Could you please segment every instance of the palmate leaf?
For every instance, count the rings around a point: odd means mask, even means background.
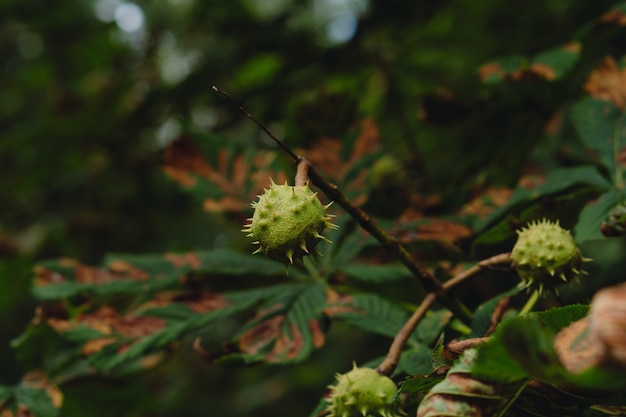
[[[8,386],[0,386],[0,414],[4,417],[32,416],[37,417],[55,417],[59,415],[60,410],[63,400],[63,395],[56,385],[51,382],[46,374],[40,371],[33,371],[25,374],[18,385],[12,387]]]
[[[530,59],[519,56],[511,56],[487,63],[481,67],[480,72],[482,81],[486,83],[496,83],[505,81],[514,82],[518,82],[530,80],[541,80],[552,81],[557,80],[566,75],[569,71],[580,59],[581,46],[576,43],[570,43],[560,47],[554,48],[540,53]]]
[[[328,307],[326,311],[331,318],[342,321],[350,325],[366,331],[393,338],[410,316],[409,312],[401,308],[381,297],[375,294],[354,294],[356,295],[342,297]]]
[[[545,216],[550,213],[561,210],[570,216],[574,216],[588,200],[611,189],[611,184],[593,167],[587,166],[573,168],[557,169],[548,173],[540,185],[530,188],[518,187],[507,203],[498,208],[485,218],[477,221],[474,228],[479,235],[473,242],[474,249],[482,245],[499,244],[508,239],[513,241],[515,230],[525,225],[526,221]],[[545,201],[549,201],[549,208],[544,207]],[[559,215],[558,219],[563,220]]]
[[[191,271],[196,271],[224,275],[252,275],[267,276],[284,274],[284,268],[277,263],[263,257],[243,254],[228,250],[209,251],[182,253],[172,253],[161,255],[110,255],[106,257],[102,268],[85,265],[77,261],[66,259],[42,262],[36,268],[34,295],[43,300],[51,300],[67,298],[82,293],[91,293],[96,295],[127,294],[147,295],[175,286],[183,275]]]
[[[476,349],[467,349],[450,369],[444,379],[431,388],[429,392],[421,402],[416,417],[455,416],[462,416],[485,415],[496,417],[503,416],[506,411],[515,400],[520,391],[525,387],[525,380],[519,380],[507,383],[492,383],[475,377],[472,373],[477,354]]]
[[[382,154],[380,133],[375,122],[366,118],[360,124],[358,132],[345,134],[341,139],[335,138],[322,138],[315,141],[312,147],[301,152],[325,175],[329,177],[355,205],[359,205],[365,202],[369,192],[368,179],[371,167],[376,159],[380,158]]]
[[[407,280],[413,278],[413,276],[404,265],[398,264],[372,264],[351,263],[339,268],[340,272],[344,273],[351,278],[359,281],[377,283],[392,283]]]
[[[230,140],[214,136],[197,139],[183,136],[170,144],[166,150],[162,169],[170,177],[202,203],[204,209],[211,212],[230,212],[239,213],[248,209],[249,203],[269,185],[269,177],[281,184],[287,179],[274,151],[251,151],[249,147],[236,144]]]
[[[624,158],[626,143],[626,119],[623,109],[618,108],[614,103],[589,97],[583,99],[572,108],[572,118],[578,134],[585,146],[594,151],[599,161],[607,170],[615,186],[620,189],[624,184],[624,172],[626,165]]]
[[[250,310],[256,305],[280,292],[281,287],[269,287],[221,294],[204,292],[190,294],[182,293],[172,293],[162,294],[130,311],[120,312],[110,306],[103,306],[98,309],[81,313],[73,317],[56,317],[42,316],[37,318],[38,327],[47,326],[55,330],[61,338],[74,345],[76,359],[84,358],[91,366],[101,371],[120,373],[135,372],[159,364],[164,349],[174,342],[195,334],[235,314]],[[31,330],[16,342],[21,347],[28,343],[28,334],[37,337],[37,333]]]
[[[305,283],[276,286],[273,294],[257,308],[257,314],[244,325],[233,339],[232,344],[234,352],[228,352],[219,358],[220,363],[254,363],[258,362],[273,363],[292,363],[301,361],[309,356],[313,350],[322,346],[325,341],[325,321],[324,308],[327,304],[327,294],[325,285],[316,283],[312,284]]]

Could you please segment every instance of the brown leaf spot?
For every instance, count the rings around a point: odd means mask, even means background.
[[[118,339],[114,337],[105,337],[101,338],[93,339],[88,341],[82,346],[81,351],[85,356],[91,355],[100,351],[105,347],[117,341]]]
[[[194,175],[198,175],[210,178],[213,172],[202,155],[197,149],[194,143],[187,136],[183,136],[174,141],[166,148],[162,165],[164,172],[184,187],[192,187],[197,181]]]
[[[273,341],[280,335],[282,325],[285,320],[284,315],[276,315],[266,320],[243,333],[239,338],[239,347],[241,351],[250,354],[256,354],[265,346]]]
[[[413,230],[406,230],[402,229],[390,231],[390,234],[401,242],[406,244],[417,241],[435,241],[447,243],[451,243],[464,238],[470,236],[472,232],[470,228],[462,224],[442,219],[433,218],[428,220],[428,222],[418,226]]]
[[[497,208],[502,206],[507,203],[513,194],[512,189],[501,187],[490,187],[483,192],[475,196],[467,203],[463,206],[460,212],[463,215],[468,215],[483,218],[489,215]]]
[[[360,309],[355,306],[354,302],[352,297],[348,295],[342,295],[328,289],[327,294],[327,307],[324,308],[324,313],[329,317],[337,316],[343,314],[350,313],[354,313],[363,314],[367,312]]]
[[[556,335],[553,344],[559,360],[564,367],[573,373],[578,373],[590,367],[598,364],[602,359],[603,354],[601,344],[589,336],[589,319],[586,318],[575,322],[564,328]]]
[[[526,174],[521,177],[518,181],[517,186],[521,188],[533,189],[545,183],[546,180],[544,175],[540,174]]]
[[[34,273],[35,275],[33,279],[35,287],[42,287],[48,285],[54,284],[58,284],[66,281],[66,278],[61,274],[57,272],[43,267],[38,265],[34,269]]]
[[[188,300],[184,300],[183,303],[190,307],[194,312],[199,313],[205,313],[211,311],[218,310],[222,308],[226,307],[232,304],[228,299],[221,294],[203,291],[199,297],[192,299]]]
[[[22,385],[31,388],[39,389],[44,391],[50,399],[54,407],[58,409],[62,406],[63,400],[63,395],[60,389],[50,381],[47,375],[42,370],[35,370],[25,374],[22,380]]]
[[[320,326],[320,322],[315,319],[311,319],[308,323],[309,330],[310,330],[314,347],[318,348],[324,345],[325,341],[325,335]]]
[[[89,284],[104,284],[124,278],[124,274],[97,267],[88,266],[83,264],[77,264],[74,270],[74,280],[77,282]]]
[[[543,63],[537,62],[530,65],[529,71],[537,76],[538,78],[543,79],[550,81],[554,80],[556,77],[554,70],[549,66]]]
[[[302,349],[304,345],[304,339],[302,333],[295,323],[291,323],[290,329],[291,333],[291,337],[283,331],[278,339],[277,339],[272,351],[267,357],[268,362],[281,362],[285,359],[291,360],[297,357],[298,354]]]
[[[616,107],[623,110],[626,103],[626,69],[620,69],[615,61],[612,57],[607,56],[601,64],[593,70],[590,76],[584,86],[585,91],[592,97],[602,100],[614,103]]]
[[[590,337],[602,344],[603,350],[606,356],[606,361],[617,365],[626,370],[626,330],[626,283],[625,283],[602,289],[592,299],[589,315],[591,319],[590,326]]]
[[[500,79],[504,78],[505,72],[499,63],[490,62],[492,63],[487,63],[481,66],[478,71],[480,79],[484,82],[488,79],[496,77]]]
[[[247,204],[240,199],[230,196],[225,196],[219,199],[210,198],[204,199],[203,205],[203,209],[208,212],[214,213],[229,212],[237,213],[241,212],[246,208]]]
[[[108,264],[109,269],[114,272],[126,275],[138,280],[144,280],[148,278],[149,274],[145,271],[125,261],[121,260],[114,260]]]
[[[600,16],[599,22],[605,24],[615,24],[619,26],[626,26],[626,14],[619,10],[612,10]]]
[[[172,263],[175,267],[179,268],[187,266],[194,268],[200,268],[202,265],[201,261],[198,256],[194,253],[179,254],[173,253],[168,253],[164,255],[164,258]]]

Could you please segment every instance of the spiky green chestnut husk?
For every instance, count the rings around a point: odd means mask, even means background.
[[[324,206],[317,197],[317,193],[312,192],[308,185],[300,186],[278,185],[271,181],[271,186],[260,196],[258,201],[252,204],[255,210],[249,224],[243,231],[254,238],[259,247],[254,253],[263,253],[270,258],[286,264],[292,264],[296,260],[311,253],[320,241],[327,240],[322,234],[326,228],[337,228],[334,224],[330,223],[331,216],[326,213],[328,205]]]
[[[545,288],[553,288],[560,284],[566,283],[572,278],[584,272],[580,268],[583,262],[590,261],[583,257],[570,233],[559,225],[558,221],[553,223],[545,219],[531,222],[526,227],[517,231],[518,237],[511,254],[513,264],[521,279],[520,287],[542,291]]]
[[[327,399],[329,404],[326,410],[330,417],[362,417],[366,416],[391,417],[404,414],[392,402],[397,390],[396,384],[389,378],[379,374],[376,370],[369,368],[358,368],[355,364],[352,370],[344,374],[336,374],[337,384],[328,388],[332,391]]]

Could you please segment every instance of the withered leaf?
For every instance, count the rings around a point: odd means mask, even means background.
[[[626,68],[623,60],[618,64],[613,57],[607,56],[592,72],[584,85],[585,91],[592,97],[605,101],[612,102],[618,108],[623,110],[626,104]]]
[[[276,160],[277,152],[260,150],[252,155],[226,142],[212,149],[213,154],[207,155],[202,153],[191,138],[187,136],[181,136],[167,147],[162,165],[163,171],[169,176],[201,201],[205,210],[212,212],[224,212],[239,213],[246,210],[250,203],[269,183],[269,177],[278,183],[283,183],[287,177],[282,171],[274,167]]]
[[[360,121],[358,135],[354,138],[347,137],[342,140],[335,138],[324,137],[316,140],[311,148],[300,151],[310,162],[324,174],[328,176],[353,200],[353,204],[361,204],[366,201],[367,181],[371,164],[379,153],[381,145],[380,135],[377,124],[368,118]]]

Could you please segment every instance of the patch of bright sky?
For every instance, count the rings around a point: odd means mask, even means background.
[[[134,33],[144,29],[145,23],[145,16],[141,7],[134,3],[118,0],[96,0],[94,4],[94,11],[97,18],[104,22],[115,22],[119,29],[125,33]]]
[[[368,5],[368,0],[314,0],[314,11],[317,20],[323,23],[328,41],[332,43],[343,43],[349,41],[355,34],[358,27],[358,17],[367,11]]]

